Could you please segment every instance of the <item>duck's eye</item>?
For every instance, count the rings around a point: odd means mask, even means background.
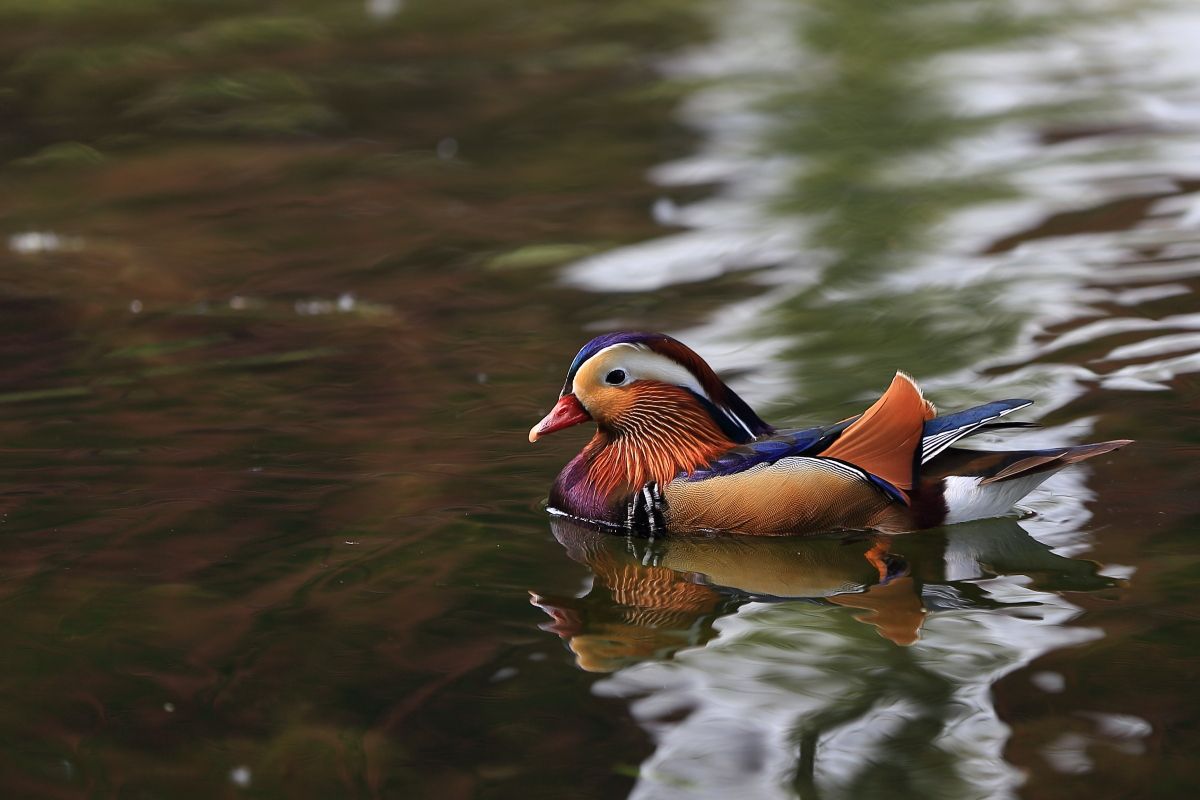
[[[608,384],[614,385],[618,385],[624,382],[626,378],[626,372],[620,369],[616,369],[611,371],[606,375],[605,380]]]

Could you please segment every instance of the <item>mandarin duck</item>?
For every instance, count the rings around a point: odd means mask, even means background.
[[[586,344],[572,361],[556,406],[530,430],[529,441],[589,420],[596,423],[595,436],[559,474],[550,493],[550,512],[648,534],[716,531],[756,535],[779,535],[867,529],[897,533],[1007,514],[1017,502],[1057,470],[1130,444],[1130,439],[1038,450],[982,451],[951,447],[973,433],[1028,425],[998,420],[1032,402],[1021,399],[1000,400],[940,417],[910,376],[899,371],[883,395],[863,413],[830,425],[794,430],[777,430],[765,422],[689,346],[661,333],[621,332],[598,336]]]

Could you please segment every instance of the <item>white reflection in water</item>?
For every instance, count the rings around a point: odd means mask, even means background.
[[[706,280],[729,271],[759,267],[797,267],[797,257],[804,252],[804,221],[770,214],[770,204],[785,191],[794,165],[789,157],[764,155],[762,143],[770,121],[754,107],[769,96],[768,88],[751,84],[730,86],[719,83],[689,96],[681,112],[688,125],[704,131],[706,138],[695,155],[657,167],[650,177],[665,188],[715,184],[719,186],[708,199],[673,208],[671,225],[687,227],[687,231],[582,260],[569,268],[564,277],[568,283],[601,292],[649,291],[673,284]],[[754,0],[734,6],[714,22],[721,34],[710,46],[671,61],[665,67],[670,74],[686,79],[773,75],[780,77],[797,74],[801,59],[792,37],[792,5],[774,0]],[[814,272],[804,263],[803,272]]]
[[[404,6],[405,0],[365,0],[365,10],[367,15],[374,19],[382,20],[391,18],[400,12]]]
[[[12,235],[8,239],[8,244],[10,251],[22,255],[79,250],[82,246],[82,240],[76,237],[65,236],[49,231],[28,231]]]
[[[1064,676],[1060,673],[1053,671],[1039,671],[1032,674],[1030,677],[1031,682],[1040,689],[1045,692],[1053,694],[1058,694],[1063,692],[1066,687],[1066,681]]]
[[[251,785],[252,779],[252,774],[250,768],[244,765],[240,765],[232,769],[229,776],[232,783],[240,788],[247,788]]]
[[[1089,772],[1093,769],[1095,757],[1103,758],[1105,749],[1128,755],[1143,755],[1146,748],[1143,740],[1153,731],[1147,721],[1133,715],[1092,712],[1082,712],[1078,715],[1092,723],[1090,731],[1071,731],[1062,734],[1042,749],[1042,756],[1053,769],[1063,774],[1079,774]]]
[[[1083,774],[1092,771],[1093,763],[1086,752],[1087,744],[1087,739],[1078,733],[1069,732],[1061,735],[1043,749],[1042,754],[1052,768],[1061,773],[1071,775]]]
[[[634,798],[707,797],[790,797],[809,783],[825,798],[852,798],[863,782],[885,781],[920,788],[916,797],[1007,797],[1020,783],[1020,774],[1002,759],[1010,729],[997,718],[990,692],[995,681],[1049,650],[1101,637],[1100,630],[1067,626],[1079,609],[1058,596],[998,580],[984,583],[994,599],[1025,605],[997,610],[949,609],[930,616],[916,645],[903,649],[839,612],[809,604],[751,604],[715,623],[720,635],[705,647],[680,652],[673,661],[637,664],[597,684],[597,694],[632,699],[632,713],[656,739],[656,751],[643,765]],[[681,708],[692,710],[682,721],[658,722]]]
[[[1200,48],[1200,9],[1191,3],[1156,4],[1132,15],[1129,3],[1101,2],[1067,33],[987,48],[971,47],[926,60],[929,89],[948,99],[958,120],[1010,116],[929,152],[897,156],[887,169],[897,186],[943,178],[985,181],[998,175],[1018,190],[1012,199],[965,206],[944,218],[908,268],[882,272],[852,289],[860,300],[922,290],[944,294],[952,306],[953,292],[980,285],[994,289],[996,307],[1020,312],[1027,320],[1010,351],[940,379],[923,378],[928,388],[975,386],[1033,397],[1043,413],[1066,403],[1095,383],[1110,389],[1163,390],[1178,375],[1200,371],[1194,343],[1171,359],[1151,349],[1136,351],[1140,364],[1039,365],[1026,370],[1029,360],[1066,342],[1043,344],[1046,329],[1101,315],[1096,306],[1110,301],[1129,306],[1193,291],[1179,280],[1200,277],[1200,195],[1179,183],[1200,175]],[[794,176],[806,174],[801,155],[763,154],[774,120],[762,104],[778,88],[830,68],[793,36],[805,22],[800,5],[776,0],[729,0],[717,21],[719,35],[713,43],[665,65],[671,75],[710,82],[687,100],[681,116],[705,136],[696,154],[657,168],[650,177],[665,188],[716,184],[709,197],[671,208],[670,223],[688,230],[588,258],[567,267],[565,282],[597,291],[646,291],[673,284],[707,280],[731,270],[766,267],[755,279],[776,287],[750,300],[726,305],[706,324],[676,334],[697,346],[730,348],[759,339],[758,324],[774,305],[822,280],[831,256],[808,241],[813,218],[772,212]],[[1142,218],[1117,231],[1024,234],[1055,214],[1090,209],[1118,200],[1159,196]],[[780,398],[804,388],[780,379],[771,358],[789,343],[782,338],[755,345],[759,357],[728,363],[741,371],[737,387],[756,403]],[[1038,106],[1093,102],[1105,112],[1080,112],[1072,125],[1100,133],[1045,140],[1035,122]],[[1174,333],[1176,320],[1145,318],[1139,322],[1148,333]],[[1089,342],[1108,334],[1102,324],[1066,333]],[[970,11],[969,4],[944,3],[938,12]],[[992,246],[1016,235],[1024,237],[998,249]]]

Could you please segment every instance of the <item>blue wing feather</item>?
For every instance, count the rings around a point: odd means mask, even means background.
[[[925,423],[922,440],[922,463],[927,463],[955,442],[978,431],[985,426],[1009,413],[1032,404],[1032,400],[1022,399],[1006,399],[985,404],[958,412],[937,417]]]
[[[811,455],[813,450],[823,449],[849,422],[830,426],[821,426],[799,430],[777,432],[769,438],[760,439],[727,451],[707,466],[692,473],[687,479],[694,481],[739,473],[761,464],[770,464],[788,456]]]
[[[780,431],[770,437],[757,440],[731,449],[706,466],[693,472],[685,480],[696,481],[739,473],[761,464],[772,464],[786,457],[806,455],[817,456],[859,417],[854,417],[835,424],[790,431]],[[935,418],[925,422],[923,436],[923,461],[927,461],[958,440],[975,432],[989,423],[1011,412],[1029,405],[1032,401],[1021,399],[1007,399],[993,402]],[[871,476],[886,492],[900,498],[899,491],[889,483]]]
[[[923,436],[927,437],[979,423],[984,423],[1031,404],[1032,400],[1022,399],[1008,399],[992,402],[961,411],[937,417],[925,423]]]

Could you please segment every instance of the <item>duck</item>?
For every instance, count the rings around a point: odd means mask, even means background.
[[[910,375],[899,370],[879,399],[862,413],[831,424],[800,429],[777,429],[766,422],[689,346],[664,333],[622,331],[596,336],[582,347],[572,361],[555,405],[529,432],[529,442],[589,421],[595,424],[594,436],[556,476],[549,495],[548,512],[648,536],[696,533],[777,536],[863,530],[902,533],[1009,514],[1020,500],[1059,469],[1111,452],[1132,443],[1127,439],[1035,450],[979,450],[953,446],[978,433],[1034,426],[1002,418],[1033,403],[1025,399],[998,400],[941,416]]]

